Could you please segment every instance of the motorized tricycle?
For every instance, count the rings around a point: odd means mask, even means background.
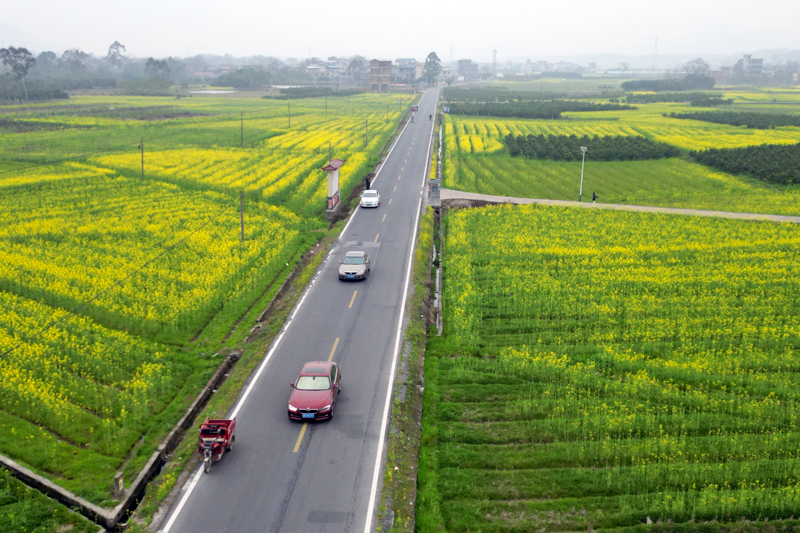
[[[203,457],[204,469],[207,474],[210,470],[212,462],[220,461],[225,451],[231,451],[235,438],[235,419],[210,419],[206,417],[205,421],[200,425],[199,432],[198,450]]]

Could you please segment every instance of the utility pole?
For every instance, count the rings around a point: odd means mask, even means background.
[[[585,154],[588,149],[587,147],[580,147],[580,149],[582,153],[582,158],[581,177],[579,193],[579,202],[583,201],[582,200],[582,191],[584,171],[585,158]]]
[[[243,111],[240,111],[240,117],[241,121],[240,130],[240,147],[243,147]]]
[[[240,237],[241,243],[244,243],[244,213],[243,194],[243,190],[240,190]]]
[[[140,146],[139,146],[141,150],[141,178],[143,181],[144,177],[144,145],[143,136],[141,139]]]

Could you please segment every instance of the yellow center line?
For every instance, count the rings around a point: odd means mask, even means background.
[[[353,304],[357,294],[357,290],[355,290],[353,295],[352,297],[348,308],[352,308]]]
[[[393,199],[390,199],[388,205],[391,205]]]
[[[329,362],[332,361],[333,356],[338,345],[340,338],[337,337],[335,341],[329,356],[328,360]]]
[[[404,169],[404,165],[401,169],[401,173]]]
[[[297,453],[299,449],[301,443],[308,424],[307,422],[303,423],[303,424],[293,450],[293,453]]]
[[[382,222],[385,221],[387,215],[386,212],[383,216]]]
[[[376,235],[374,242],[377,242],[378,241],[379,233],[377,234]]]
[[[397,187],[396,185],[394,188],[394,191],[396,191]]]

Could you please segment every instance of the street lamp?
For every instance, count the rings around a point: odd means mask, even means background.
[[[584,171],[585,157],[585,155],[588,149],[587,147],[580,147],[580,149],[582,153],[582,160],[581,175],[579,195],[579,202],[583,201],[582,200],[582,191]]]

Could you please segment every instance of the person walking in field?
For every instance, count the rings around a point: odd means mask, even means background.
[[[598,198],[598,196],[596,192],[597,191],[593,191],[593,194],[592,199],[593,203],[597,203],[596,202]]]

